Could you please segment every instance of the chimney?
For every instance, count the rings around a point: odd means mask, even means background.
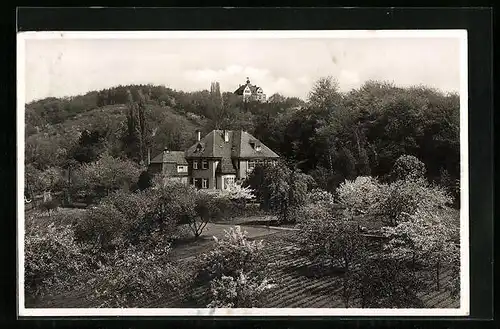
[[[197,138],[198,143],[201,139],[201,131],[200,130],[196,130]]]
[[[164,160],[164,159],[166,155],[166,154],[170,153],[170,151],[166,146],[163,151],[163,162]]]
[[[224,141],[227,142],[229,141],[229,132],[228,130],[224,130],[223,132],[224,136]]]

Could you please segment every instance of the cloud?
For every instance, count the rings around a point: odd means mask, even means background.
[[[342,70],[341,69],[340,74],[338,79],[341,91],[342,90],[347,91],[351,89],[356,88],[360,86],[362,82],[357,72],[348,70]]]
[[[455,39],[368,39],[239,39],[119,40],[87,39],[30,40],[26,41],[26,97],[28,101],[49,96],[57,97],[80,94],[121,84],[142,83],[162,84],[174,89],[188,91],[209,89],[211,81],[219,81],[223,91],[233,91],[249,77],[252,83],[261,86],[268,95],[279,92],[287,96],[305,97],[317,79],[329,75],[337,79],[342,90],[347,90],[358,87],[367,80],[389,80],[401,85],[422,84],[446,90],[459,90],[459,41]]]

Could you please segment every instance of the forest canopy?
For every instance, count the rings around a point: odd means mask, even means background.
[[[68,167],[77,167],[94,162],[104,155],[144,165],[148,149],[153,157],[167,146],[172,150],[184,150],[195,141],[195,130],[200,129],[204,134],[213,129],[242,129],[252,134],[281,156],[315,179],[319,187],[332,192],[346,179],[370,175],[387,181],[391,180],[390,170],[401,155],[413,155],[426,166],[425,178],[445,186],[456,198],[460,169],[460,111],[458,94],[442,92],[425,86],[401,87],[388,82],[369,81],[356,89],[341,93],[334,77],[323,77],[316,82],[306,100],[277,94],[271,95],[268,102],[242,102],[233,92],[221,92],[218,83],[212,83],[209,90],[185,92],[158,85],[134,85],[118,86],[73,97],[57,98],[50,97],[26,104],[26,164],[33,173],[56,169],[64,176]]]

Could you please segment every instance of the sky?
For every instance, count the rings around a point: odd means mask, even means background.
[[[305,99],[316,79],[329,75],[337,79],[341,90],[346,91],[359,87],[367,80],[389,81],[401,86],[424,85],[445,91],[458,92],[460,88],[460,40],[456,38],[400,38],[342,38],[260,39],[256,38],[224,39],[78,39],[72,38],[44,39],[27,39],[25,45],[25,97],[27,102],[47,97],[73,96],[122,84],[160,84],[176,90],[190,91],[209,89],[212,81],[219,81],[221,91],[233,91],[249,77],[251,83],[260,86],[268,96],[276,93]]]

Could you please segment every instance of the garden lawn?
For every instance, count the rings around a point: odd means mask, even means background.
[[[225,231],[238,225],[229,222],[227,223],[208,223],[199,239],[190,238],[175,245],[171,252],[171,256],[175,259],[189,259],[197,257],[200,254],[209,250],[214,242],[214,237],[220,239],[224,237]],[[280,232],[281,230],[263,227],[245,226],[241,225],[241,229],[247,232],[248,239],[253,239],[260,238]]]

